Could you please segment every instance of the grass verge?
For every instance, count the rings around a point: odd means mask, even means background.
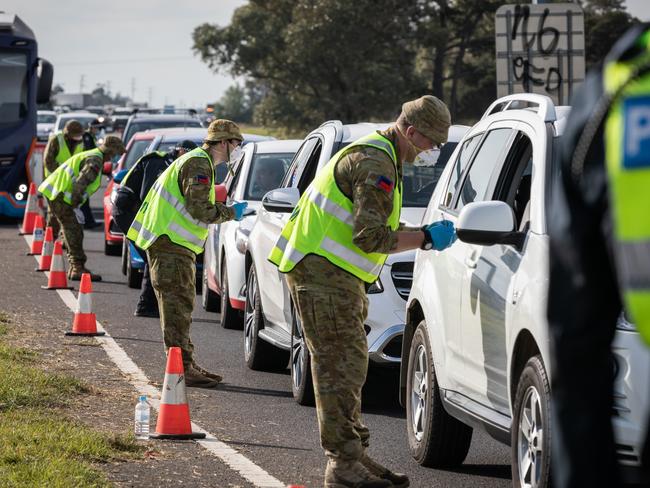
[[[0,485],[12,487],[33,487],[37,486],[60,487],[78,486],[91,487],[111,486],[103,472],[95,467],[96,463],[139,458],[144,450],[132,437],[116,435],[92,429],[66,417],[66,410],[75,397],[90,393],[88,387],[75,378],[47,372],[39,367],[38,356],[30,351],[8,345],[3,338],[11,329],[11,320],[0,311],[0,440]]]

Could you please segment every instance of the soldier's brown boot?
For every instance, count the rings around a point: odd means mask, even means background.
[[[84,267],[72,266],[68,273],[68,279],[72,281],[80,281],[83,274],[86,273],[90,274],[92,282],[102,281],[101,275],[93,273]]]
[[[363,466],[372,474],[382,479],[390,481],[395,488],[406,488],[410,485],[409,478],[404,474],[394,472],[374,460],[364,453],[360,461]]]
[[[186,386],[190,387],[207,388],[212,388],[218,385],[219,381],[208,377],[192,367],[193,366],[189,365],[185,367],[185,382]]]
[[[191,364],[192,367],[204,375],[217,381],[220,382],[223,380],[222,376],[215,373],[213,373],[207,370],[199,365],[193,360]]]
[[[390,488],[393,486],[391,482],[380,478],[372,474],[358,461],[343,461],[330,459],[326,467],[324,486],[326,488]]]

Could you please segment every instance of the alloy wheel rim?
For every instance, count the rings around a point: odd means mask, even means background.
[[[411,427],[414,435],[417,441],[421,441],[424,435],[426,418],[427,418],[427,396],[429,392],[428,381],[427,354],[425,346],[420,344],[417,349],[414,358],[414,370],[411,385]]]
[[[543,428],[542,408],[539,394],[534,386],[530,386],[526,391],[523,400],[519,417],[517,452],[518,450],[518,470],[520,485],[524,488],[534,488],[538,486],[541,476],[543,451],[542,450],[544,429]]]
[[[249,357],[252,347],[252,343],[253,339],[252,335],[254,330],[254,315],[255,317],[254,308],[255,296],[257,292],[255,273],[251,273],[248,285],[248,292],[246,296],[244,332],[245,338],[245,348],[246,356]]]
[[[299,318],[296,318],[294,341],[292,343],[292,354],[291,358],[292,376],[293,384],[295,389],[299,389],[302,382],[304,371],[306,348],[305,342]]]

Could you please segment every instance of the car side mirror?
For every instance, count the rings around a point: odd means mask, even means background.
[[[462,208],[456,227],[457,238],[466,243],[488,246],[499,244],[513,245],[518,249],[522,248],[526,234],[515,231],[515,217],[512,208],[504,202],[500,201],[472,202]]]
[[[38,77],[36,99],[38,104],[44,104],[50,102],[51,91],[53,79],[53,67],[51,63],[45,59],[39,58],[38,63]]]
[[[293,211],[300,198],[300,193],[298,188],[291,187],[287,188],[281,188],[269,191],[262,199],[262,205],[267,211],[272,212],[289,213]]]
[[[103,166],[102,173],[105,175],[109,175],[112,173],[113,167],[113,163],[110,161],[106,161]]]
[[[215,184],[215,198],[216,202],[221,203],[225,203],[227,199],[227,189],[225,185],[221,184],[217,184],[216,186]]]
[[[116,173],[113,178],[114,182],[118,184],[121,183],[124,178],[129,171],[130,170],[124,169]]]

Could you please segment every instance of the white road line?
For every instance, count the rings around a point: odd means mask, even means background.
[[[206,433],[206,439],[195,441],[225,463],[229,467],[255,486],[261,488],[284,488],[288,486],[274,477],[233,448],[218,439],[212,434],[192,421],[192,431]],[[159,410],[160,402],[160,391],[152,385],[144,373],[102,326],[97,320],[97,331],[106,332],[106,336],[99,336],[95,337],[109,357],[139,393],[148,397],[150,403],[154,409]],[[77,300],[71,290],[56,290],[63,302],[73,313],[77,309]],[[32,235],[24,235],[30,249],[31,247]],[[40,256],[34,256],[38,263]],[[49,272],[43,273],[49,278]]]

